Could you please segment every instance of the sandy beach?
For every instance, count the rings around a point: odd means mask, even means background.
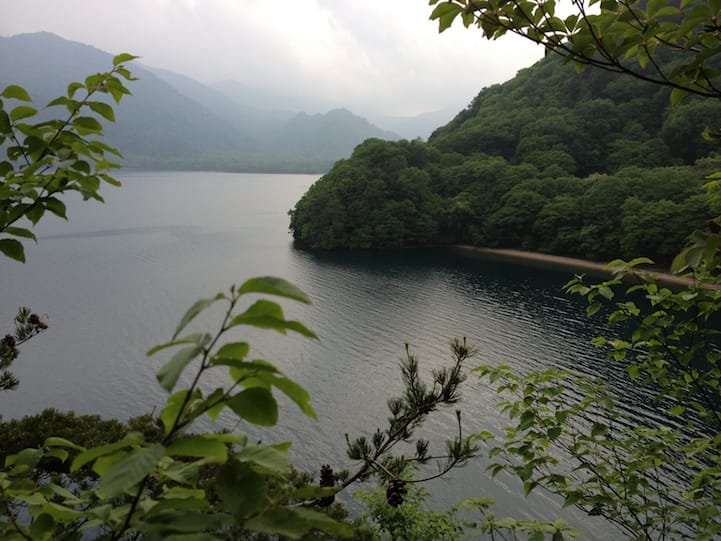
[[[466,245],[453,245],[454,249],[488,255],[505,259],[530,261],[567,269],[571,271],[588,271],[593,274],[609,276],[613,273],[606,263],[597,262],[574,258],[520,250],[488,248]],[[691,280],[656,270],[643,270],[639,272],[654,276],[658,281],[669,284],[684,286],[691,284]]]

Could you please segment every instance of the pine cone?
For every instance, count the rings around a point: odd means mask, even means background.
[[[334,473],[332,469],[329,465],[322,465],[320,472],[320,483],[319,483],[321,487],[333,487],[335,484],[335,478]],[[317,505],[324,507],[328,507],[333,503],[335,499],[335,495],[331,495],[317,500]]]
[[[388,504],[393,507],[397,507],[404,502],[404,497],[408,492],[405,481],[397,478],[389,481],[386,493],[386,499]]]

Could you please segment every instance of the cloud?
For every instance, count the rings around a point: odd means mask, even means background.
[[[114,53],[126,51],[141,55],[146,64],[176,71],[208,83],[232,78],[262,89],[299,95],[305,102],[327,107],[344,106],[363,114],[409,115],[466,104],[482,87],[508,79],[540,57],[543,51],[519,39],[507,38],[495,43],[483,39],[477,31],[459,26],[439,35],[435,23],[428,20],[431,9],[424,0],[129,0],[120,1],[68,0],[61,2],[41,0],[0,0],[0,35],[46,30]]]

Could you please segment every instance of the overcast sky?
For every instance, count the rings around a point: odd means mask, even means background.
[[[428,19],[431,9],[424,0],[0,0],[0,35],[7,36],[26,32],[51,31],[65,38],[89,44],[112,53],[129,52],[143,56],[144,64],[169,69],[208,83],[234,79],[259,87],[313,96],[330,107],[344,106],[360,114],[408,116],[428,111],[463,107],[484,86],[507,80],[542,56],[542,49],[513,36],[489,43],[475,29],[465,29],[459,23],[439,36],[436,23]]]

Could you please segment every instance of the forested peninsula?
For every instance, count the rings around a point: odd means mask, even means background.
[[[448,124],[436,130],[425,144],[421,140],[392,142],[370,139],[356,147],[350,159],[341,160],[314,184],[290,212],[290,227],[297,245],[323,249],[370,249],[445,244],[459,244],[527,250],[593,260],[644,255],[666,265],[683,245],[689,232],[719,213],[702,189],[705,176],[721,168],[721,160],[713,154],[718,145],[703,138],[699,127],[721,116],[721,102],[689,98],[672,107],[668,89],[625,76],[592,69],[578,76],[571,65],[549,56],[505,83],[486,88]]]

